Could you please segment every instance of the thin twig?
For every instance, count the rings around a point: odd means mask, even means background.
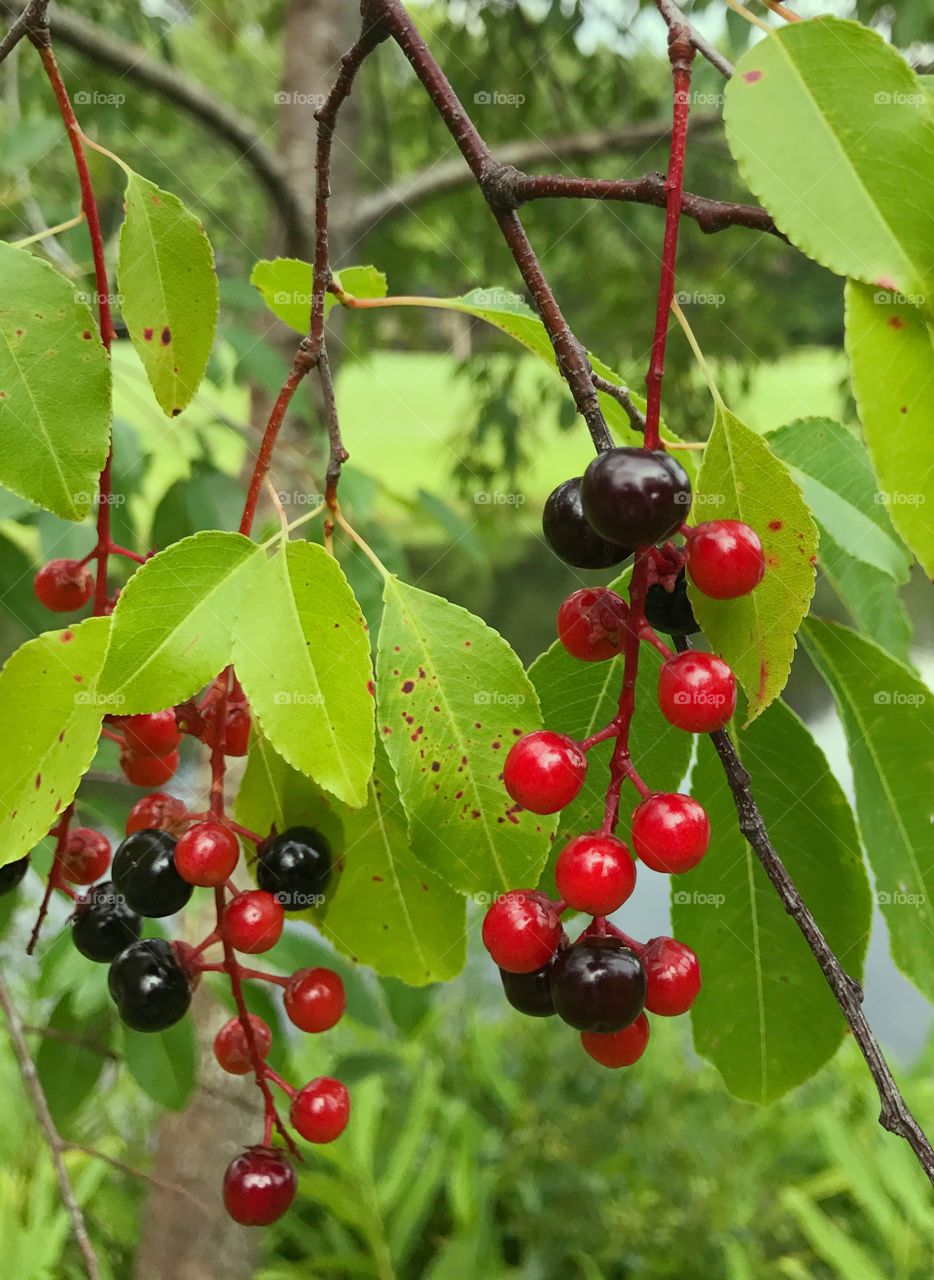
[[[593,372],[592,377],[595,388],[610,396],[618,402],[627,414],[634,429],[640,432],[644,432],[645,426],[645,416],[634,403],[628,389],[612,382]]]
[[[732,64],[686,20],[678,4],[673,0],[655,0],[657,8],[669,27],[676,24],[682,24],[688,28],[690,41],[695,49],[709,62],[728,79],[732,77],[734,69]]]
[[[85,1221],[62,1157],[67,1146],[60,1137],[49,1110],[48,1103],[25,1039],[24,1027],[4,978],[0,975],[0,1003],[7,1020],[10,1038],[18,1068],[44,1139],[50,1151],[61,1196],[70,1220],[73,1233],[82,1255],[89,1280],[100,1280],[101,1275],[97,1258],[89,1237]]]
[[[64,1151],[80,1152],[90,1157],[101,1161],[127,1176],[189,1199],[204,1213],[213,1216],[216,1210],[185,1187],[168,1181],[138,1169],[112,1156],[98,1148],[80,1143],[63,1140],[61,1145]]]

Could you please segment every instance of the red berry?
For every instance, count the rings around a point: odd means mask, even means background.
[[[239,860],[239,845],[236,837],[228,828],[215,821],[205,821],[192,826],[178,841],[175,851],[175,864],[178,872],[189,884],[206,887],[215,887],[223,884],[229,879]]]
[[[339,975],[333,971],[322,967],[302,969],[292,974],[285,989],[284,1000],[286,1012],[291,1022],[305,1032],[314,1033],[327,1031],[339,1021],[345,1009],[346,997],[344,985]]]
[[[624,644],[629,608],[621,596],[606,587],[581,589],[571,594],[560,606],[557,617],[557,630],[560,641],[570,655],[584,661],[600,661],[609,659],[620,653]]]
[[[225,941],[236,950],[248,954],[259,954],[267,951],[276,945],[281,935],[284,923],[284,910],[274,896],[262,890],[251,890],[237,894],[227,905],[222,922],[222,930]]]
[[[716,599],[730,599],[749,594],[758,584],[764,575],[765,563],[761,542],[755,531],[743,522],[732,520],[715,520],[698,525],[688,534],[685,555],[686,569],[693,582],[704,595]]]
[[[646,944],[642,956],[647,982],[646,1008],[657,1015],[678,1016],[689,1010],[701,987],[701,976],[698,957],[690,947],[669,937],[655,937]]]
[[[639,858],[654,871],[671,874],[678,874],[689,870],[700,862],[708,848],[710,836],[709,819],[703,807],[693,797],[676,793],[659,793],[649,797],[640,804],[633,814],[631,831],[633,847]]]
[[[540,969],[554,956],[562,936],[559,908],[545,894],[532,890],[515,890],[496,899],[487,911],[482,928],[483,943],[494,961],[500,968],[512,973],[527,973]]]
[[[244,1151],[231,1162],[225,1174],[223,1188],[224,1203],[228,1213],[235,1221],[246,1226],[266,1226],[279,1219],[290,1207],[296,1193],[296,1180],[294,1170],[283,1152],[269,1147],[255,1146]]]
[[[556,882],[559,895],[572,909],[596,916],[604,916],[616,910],[630,897],[636,883],[636,869],[635,864],[625,844],[614,837],[589,833],[577,837],[568,843],[560,853],[556,866]]]
[[[68,834],[65,846],[59,858],[60,867],[63,878],[73,884],[90,885],[99,879],[109,868],[111,857],[111,846],[105,835],[99,831],[89,828],[79,827],[71,830]]]
[[[168,709],[156,713],[135,715],[124,717],[121,722],[127,749],[135,755],[153,755],[159,757],[167,756],[178,747],[182,736],[177,727],[174,709]]]
[[[187,811],[183,802],[165,793],[155,792],[140,799],[129,812],[126,823],[126,835],[144,829],[162,829],[175,834],[184,824]]]
[[[79,609],[88,602],[93,592],[94,582],[92,574],[88,567],[72,559],[54,559],[45,564],[37,573],[34,582],[34,590],[38,599],[45,607],[54,612],[70,612]]]
[[[578,794],[583,784],[587,769],[586,757],[576,742],[565,735],[547,731],[537,731],[520,738],[511,749],[504,764],[504,784],[510,796],[525,809],[541,814],[553,813],[567,806]]]
[[[135,785],[145,787],[157,786],[169,780],[176,773],[179,763],[179,752],[173,751],[164,757],[149,755],[137,755],[123,747],[120,753],[120,766],[128,780]]]
[[[224,751],[227,756],[240,757],[247,753],[251,723],[251,717],[245,705],[236,704],[228,705],[223,740]],[[202,740],[213,749],[217,740],[216,718],[212,716],[207,719]]]
[[[723,728],[729,721],[736,706],[736,684],[734,675],[728,665],[715,655],[701,652],[689,651],[677,654],[665,661],[659,673],[658,695],[660,708],[664,716],[673,726],[695,733],[710,733]]]
[[[609,1033],[581,1032],[581,1042],[584,1049],[595,1061],[608,1068],[617,1068],[634,1064],[643,1054],[648,1043],[651,1030],[648,1019],[643,1012],[634,1022],[620,1031]]]
[[[334,1141],[345,1129],[349,1119],[350,1101],[348,1090],[340,1081],[327,1077],[320,1077],[313,1080],[300,1091],[292,1102],[290,1114],[291,1123],[300,1135],[311,1142],[324,1144]]]
[[[233,1075],[243,1075],[249,1073],[253,1068],[248,1039],[243,1025],[238,1017],[232,1017],[220,1029],[216,1035],[213,1048],[216,1060],[223,1070]],[[259,1016],[252,1014],[248,1015],[253,1034],[253,1038],[260,1058],[265,1060],[268,1055],[272,1041],[272,1034],[268,1025]]]

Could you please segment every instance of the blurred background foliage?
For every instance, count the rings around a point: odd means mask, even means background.
[[[877,1129],[875,1102],[852,1044],[815,1081],[767,1111],[731,1100],[715,1072],[692,1057],[684,1029],[656,1020],[652,1057],[625,1075],[595,1071],[569,1039],[506,1010],[486,966],[476,958],[450,990],[413,991],[348,970],[352,1016],[323,1042],[284,1039],[296,1079],[332,1070],[356,1087],[347,1141],[313,1153],[302,1176],[301,1207],[263,1235],[260,1280],[362,1276],[385,1280],[611,1280],[661,1276],[690,1280],[927,1280],[934,1215],[906,1148]],[[538,512],[549,489],[584,466],[590,447],[559,380],[493,330],[447,313],[408,309],[336,316],[329,341],[338,369],[338,400],[351,457],[341,495],[355,524],[392,569],[481,613],[529,660],[552,640],[555,602],[582,581],[542,546]],[[234,526],[243,500],[239,481],[265,404],[281,383],[294,338],[270,320],[248,278],[254,261],[285,249],[275,210],[246,165],[196,117],[129,76],[63,45],[58,52],[87,133],[197,210],[215,247],[222,299],[220,338],[197,401],[172,422],[156,409],[128,341],[115,344],[115,533],[122,543],[159,548],[200,528]],[[669,93],[662,29],[647,0],[437,0],[414,6],[425,35],[492,147],[538,146],[538,170],[634,177],[666,166],[662,140],[577,155],[565,139],[664,121]],[[65,1137],[111,1156],[119,1168],[76,1150],[67,1156],[112,1280],[129,1276],[148,1186],[126,1169],[151,1169],[158,1106],[183,1107],[194,1081],[196,1048],[188,1030],[145,1054],[115,1025],[97,967],[68,965],[64,942],[46,941],[37,984],[18,961],[36,879],[17,914],[4,904],[3,965],[18,972],[41,1075]],[[683,306],[735,409],[763,432],[805,415],[855,421],[842,356],[842,284],[775,239],[739,229],[708,237],[687,222],[681,246]],[[388,274],[391,292],[447,296],[482,286],[520,292],[520,282],[477,191],[468,185],[397,207],[368,224],[362,212],[391,185],[456,161],[456,151],[394,47],[381,46],[355,90],[351,134],[338,133],[345,187],[334,186],[336,265],[372,262]],[[651,334],[662,224],[658,209],[564,201],[535,204],[522,214],[565,314],[587,346],[640,388]],[[190,8],[172,0],[88,0],[79,13],[233,105],[271,150],[282,131],[285,0],[218,1]],[[34,60],[24,48],[0,70],[0,237],[15,241],[76,211],[72,160]],[[0,1240],[20,1260],[16,1280],[80,1276],[47,1158],[28,1125],[0,1124]],[[31,591],[37,562],[87,551],[93,534],[0,493],[0,652],[4,655],[48,624]],[[687,185],[701,194],[746,199],[719,127],[721,81],[699,62]],[[310,390],[277,454],[274,482],[294,518],[320,493],[324,440]],[[924,70],[934,55],[934,2],[798,4],[805,16],[827,9],[874,24]],[[664,412],[685,437],[705,437],[710,405],[680,332],[673,332]],[[923,1041],[929,1016],[923,1002],[890,970],[883,943],[871,954],[868,996],[908,1031],[895,1038],[906,1055]],[[118,833],[128,801],[104,743],[81,812]],[[798,661],[789,693],[845,776],[825,690]],[[731,58],[744,49],[752,28],[718,3],[694,3],[691,15]],[[89,294],[93,287],[85,231],[79,227],[37,247]],[[123,176],[107,158],[90,155],[112,259],[122,211]],[[922,1123],[934,1124],[933,1048],[921,1050],[903,1083]],[[370,619],[378,614],[378,582],[358,551],[337,548]],[[915,660],[925,667],[934,639],[914,581],[902,593],[916,623]],[[5,1037],[0,1037],[0,1071],[8,1119],[26,1104]],[[307,936],[271,954],[286,970],[312,962]],[[326,17],[357,9],[346,0],[315,0]],[[817,612],[840,616],[840,607],[821,584]],[[302,163],[312,165],[311,102]]]

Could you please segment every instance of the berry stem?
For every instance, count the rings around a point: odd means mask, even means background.
[[[271,1067],[265,1063],[265,1073],[268,1079],[278,1086],[289,1098],[293,1098],[297,1095],[298,1091],[285,1080]]]
[[[27,955],[33,955],[47,914],[53,893],[56,888],[64,891],[61,881],[61,857],[67,842],[70,825],[74,812],[73,804],[67,807],[55,827],[51,828],[50,835],[55,836],[56,842],[52,864],[49,871],[43,896],[26,950]],[[74,897],[69,891],[66,896]]]

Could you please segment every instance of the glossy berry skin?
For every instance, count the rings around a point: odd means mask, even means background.
[[[112,873],[114,884],[132,909],[149,918],[158,918],[174,914],[186,905],[193,892],[192,886],[182,879],[175,866],[174,856],[176,841],[168,832],[151,829],[144,829],[125,838],[118,847],[114,855]]]
[[[276,1221],[286,1213],[295,1197],[296,1181],[294,1170],[284,1153],[276,1149],[262,1146],[254,1146],[237,1155],[225,1171],[223,1187],[224,1206],[232,1219],[244,1226],[266,1226]]]
[[[37,573],[34,582],[34,591],[40,602],[49,610],[55,612],[71,612],[81,608],[87,603],[93,593],[94,581],[90,569],[71,559],[56,559],[48,562]]]
[[[178,747],[182,736],[177,727],[174,709],[168,709],[156,713],[128,716],[122,719],[121,725],[128,750],[135,755],[153,755],[159,757],[167,756]]]
[[[621,446],[601,453],[588,466],[581,483],[581,498],[584,514],[591,527],[603,538],[629,548],[661,542],[674,533],[687,518],[691,501],[690,481],[683,467],[668,452]]]
[[[156,792],[141,798],[130,810],[126,823],[126,835],[148,828],[155,828],[165,830],[175,835],[185,824],[187,809],[182,801],[164,793]]]
[[[613,1069],[632,1065],[641,1058],[647,1046],[650,1035],[650,1027],[648,1019],[643,1012],[627,1027],[614,1033],[581,1032],[581,1044],[590,1057],[605,1067]]]
[[[662,583],[655,583],[647,590],[645,606],[646,619],[653,629],[673,637],[693,635],[699,632],[700,628],[694,616],[688,595],[685,575],[682,569],[675,580],[673,588],[670,592]]]
[[[232,1017],[219,1030],[215,1038],[213,1048],[215,1059],[223,1070],[232,1075],[244,1075],[249,1073],[253,1067],[247,1035],[238,1017]],[[259,1057],[264,1061],[268,1055],[272,1041],[272,1032],[263,1019],[251,1013],[248,1017],[253,1033],[253,1037]]]
[[[551,977],[551,989],[556,1011],[565,1022],[581,1031],[616,1032],[630,1025],[641,1013],[645,1004],[646,977],[638,956],[616,938],[591,936],[575,943],[555,959]]]
[[[72,924],[72,941],[79,952],[88,959],[98,963],[109,963],[131,944],[139,940],[142,930],[142,918],[128,906],[110,880],[96,885],[76,908]]]
[[[132,1029],[142,1032],[159,1032],[178,1022],[187,1012],[191,998],[190,984],[169,941],[154,938],[133,942],[116,956],[111,965],[108,977],[108,986],[122,1021]]]
[[[565,649],[572,657],[591,662],[608,660],[621,652],[625,641],[628,605],[617,593],[607,588],[584,588],[571,594],[560,606],[557,617],[557,635]]]
[[[552,964],[550,962],[541,968],[528,973],[512,973],[500,967],[499,972],[506,998],[510,1005],[519,1012],[532,1017],[547,1017],[556,1015],[551,991],[550,980]]]
[[[330,847],[326,839],[315,829],[303,826],[294,826],[267,840],[260,848],[260,855],[257,867],[257,882],[260,888],[274,895],[286,911],[301,911],[319,905],[325,893],[330,878],[332,862]]]
[[[205,821],[195,825],[179,837],[175,850],[175,864],[180,877],[191,885],[205,887],[216,887],[225,883],[233,872],[239,859],[239,846],[236,836],[226,827],[216,821]]]
[[[511,798],[524,808],[537,814],[551,814],[567,806],[579,793],[587,773],[587,758],[577,743],[565,735],[543,730],[524,735],[512,746],[504,765],[504,785]]]
[[[30,859],[28,854],[22,858],[4,865],[0,870],[0,897],[14,891],[22,881],[30,865]]]
[[[284,995],[285,1010],[291,1022],[300,1029],[309,1033],[319,1033],[331,1029],[340,1019],[344,1012],[346,1004],[346,994],[343,982],[339,975],[333,971],[322,967],[301,969],[290,976]]]
[[[241,757],[247,754],[251,722],[251,718],[245,704],[234,703],[233,705],[228,705],[223,738],[224,754],[231,757]],[[206,725],[203,737],[204,742],[212,748],[216,745],[217,737],[216,719],[211,718]]]
[[[664,1016],[679,1016],[690,1009],[701,987],[701,975],[698,957],[690,947],[669,937],[655,937],[646,944],[642,957],[647,983],[646,1008],[653,1013]]]
[[[711,733],[724,727],[732,717],[736,704],[736,684],[734,675],[728,665],[715,655],[701,652],[687,651],[675,655],[665,661],[659,673],[658,696],[660,709],[667,720],[674,726],[693,733]]]
[[[545,894],[532,890],[515,890],[497,898],[487,910],[482,927],[482,940],[491,957],[498,967],[511,973],[526,974],[540,969],[550,961],[558,949],[562,936],[559,908]]]
[[[761,542],[755,531],[743,522],[732,520],[718,520],[702,523],[693,529],[687,538],[686,553],[686,569],[695,585],[706,596],[716,599],[732,599],[748,594],[758,585],[764,575],[765,563]]]
[[[636,865],[624,843],[613,837],[588,833],[571,840],[562,850],[557,861],[555,874],[558,893],[571,909],[595,916],[605,916],[618,909],[632,894],[636,881]]]
[[[120,766],[127,779],[135,785],[143,787],[159,786],[169,780],[177,771],[179,763],[179,754],[177,750],[163,757],[151,755],[138,755],[122,747],[119,760]]]
[[[591,528],[583,513],[580,494],[581,477],[575,477],[563,482],[549,495],[543,510],[542,525],[546,542],[557,557],[572,567],[587,569],[603,569],[619,563],[630,555],[632,551],[603,539]]]
[[[100,879],[110,866],[111,854],[111,844],[101,831],[78,826],[69,831],[64,848],[59,857],[59,864],[63,878],[72,884],[89,885]]]
[[[658,793],[649,797],[640,804],[633,814],[631,831],[633,848],[640,859],[654,871],[670,874],[679,874],[689,870],[700,862],[709,847],[710,823],[705,810],[693,797],[677,793]]]
[[[330,1143],[340,1136],[348,1123],[350,1111],[350,1097],[347,1089],[340,1081],[327,1077],[319,1077],[304,1086],[293,1100],[290,1112],[291,1123],[298,1133],[308,1141],[319,1144]]]
[[[261,954],[275,946],[281,936],[284,923],[284,912],[280,903],[270,894],[262,890],[250,890],[238,894],[228,903],[222,920],[222,930],[225,941],[236,950],[248,954]]]

